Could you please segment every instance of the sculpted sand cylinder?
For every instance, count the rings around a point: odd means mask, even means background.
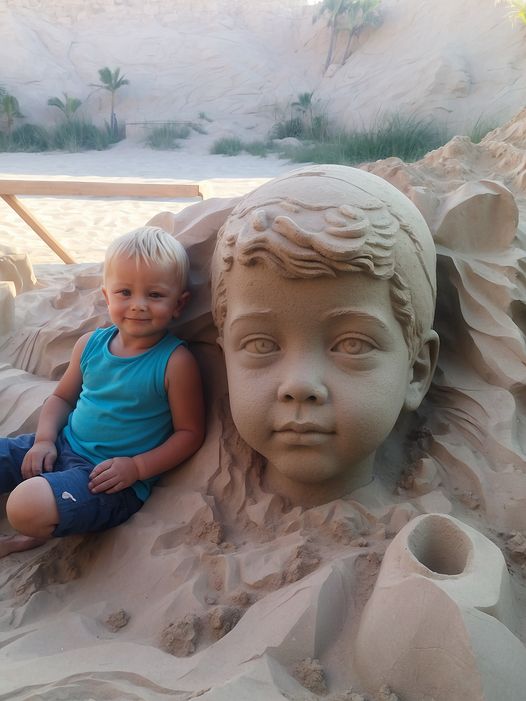
[[[219,233],[212,264],[213,312],[226,362],[231,410],[235,425],[243,439],[266,459],[264,486],[297,504],[307,507],[331,501],[372,482],[375,452],[391,431],[402,411],[417,409],[429,386],[438,354],[438,336],[431,328],[436,294],[434,244],[427,225],[415,206],[390,184],[369,173],[343,166],[332,165],[302,168],[261,186],[238,204]]]

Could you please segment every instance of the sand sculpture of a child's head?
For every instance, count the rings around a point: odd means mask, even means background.
[[[219,233],[212,265],[213,312],[225,358],[232,416],[239,433],[248,444],[265,457],[264,487],[304,506],[320,504],[349,493],[372,481],[375,451],[391,431],[402,411],[417,409],[429,386],[438,354],[438,337],[432,329],[435,300],[435,249],[429,229],[415,206],[389,183],[369,173],[348,167],[330,165],[303,168],[268,182],[244,198],[233,211]]]

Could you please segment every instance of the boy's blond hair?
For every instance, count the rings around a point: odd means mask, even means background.
[[[235,208],[219,233],[212,265],[212,310],[215,323],[221,336],[227,309],[227,295],[225,278],[234,263],[249,266],[262,262],[286,278],[302,278],[332,276],[342,272],[362,272],[374,278],[389,280],[391,301],[394,313],[401,326],[411,358],[415,358],[433,323],[436,289],[435,269],[436,259],[434,243],[426,223],[414,205],[393,186],[370,173],[344,166],[311,166],[293,171],[262,186],[243,199]]]
[[[189,260],[185,248],[177,239],[159,227],[145,226],[131,231],[112,241],[106,250],[103,276],[104,280],[114,258],[120,256],[135,258],[136,264],[143,263],[150,265],[158,265],[164,267],[173,267],[175,286],[181,291],[186,289],[189,269]]]

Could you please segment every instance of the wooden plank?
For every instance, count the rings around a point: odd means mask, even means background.
[[[23,179],[0,179],[0,196],[20,195],[59,196],[128,197],[161,198],[190,198],[201,197],[199,184],[195,183],[126,182],[116,181],[33,180]]]
[[[65,263],[75,263],[75,261],[53,236],[35,219],[28,209],[24,207],[14,195],[10,194],[0,194],[4,200],[37,234]]]

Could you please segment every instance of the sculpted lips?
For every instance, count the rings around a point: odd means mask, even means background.
[[[326,441],[335,432],[328,428],[313,422],[304,422],[292,421],[281,425],[274,431],[284,443],[295,445],[304,445],[306,446],[317,445]]]
[[[319,424],[312,422],[304,422],[293,421],[285,423],[275,430],[279,432],[291,431],[299,433],[307,433],[311,432],[322,433],[332,433],[332,430],[326,428]]]

